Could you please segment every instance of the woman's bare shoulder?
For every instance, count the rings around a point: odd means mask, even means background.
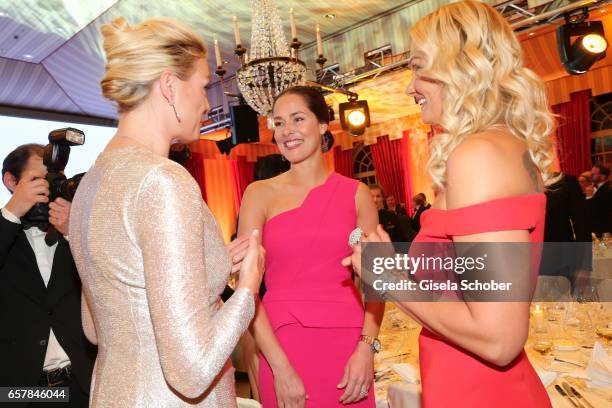
[[[509,132],[496,131],[492,132],[487,131],[471,135],[463,141],[450,153],[447,164],[447,204],[449,208],[466,206],[480,202],[511,196],[534,193],[538,191],[539,181],[539,171],[530,158],[526,143],[517,138]]]
[[[252,182],[247,187],[245,191],[243,200],[248,200],[251,204],[256,203],[264,206],[268,203],[270,198],[277,194],[282,185],[286,183],[285,179],[282,174],[271,178]]]

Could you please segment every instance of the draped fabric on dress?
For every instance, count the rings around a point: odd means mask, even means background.
[[[300,207],[286,211],[267,220],[263,230],[263,243],[266,250],[266,271],[265,280],[267,289],[263,304],[275,334],[294,368],[303,381],[309,398],[306,402],[306,407],[341,407],[339,400],[344,391],[336,387],[342,378],[347,361],[357,346],[364,319],[364,310],[360,296],[351,278],[351,270],[341,265],[341,260],[352,253],[347,237],[355,227],[357,217],[355,199],[358,182],[333,172],[325,183],[311,190]],[[265,357],[260,358],[260,394],[264,408],[277,407],[273,375]],[[368,398],[350,406],[359,407],[374,407],[373,387],[370,385]]]

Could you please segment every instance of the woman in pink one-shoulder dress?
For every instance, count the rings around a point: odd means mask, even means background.
[[[347,237],[357,225],[367,232],[373,231],[377,224],[377,213],[367,187],[354,180],[326,170],[322,153],[333,144],[328,127],[328,110],[323,96],[315,88],[297,87],[286,91],[276,99],[273,111],[275,126],[275,139],[283,156],[291,163],[291,169],[277,177],[251,184],[245,193],[240,216],[240,235],[255,229],[263,229],[263,244],[266,251],[266,267],[265,280],[267,291],[258,309],[252,326],[255,339],[261,351],[259,375],[260,396],[264,407],[332,407],[347,404],[358,407],[374,407],[373,382],[373,356],[379,343],[377,337],[384,304],[370,303],[363,306],[360,295],[351,278],[351,270],[341,265],[341,260],[352,252]]]

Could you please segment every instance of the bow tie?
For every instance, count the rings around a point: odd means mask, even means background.
[[[22,228],[23,230],[27,230],[33,227],[37,227],[41,231],[45,232],[49,229],[50,225],[48,222],[40,221],[41,222],[33,221],[25,221],[27,222],[22,222]]]
[[[27,222],[23,224],[23,231],[27,230],[33,227],[37,227],[41,232],[41,234],[46,232],[45,237],[45,243],[50,247],[54,245],[58,242],[59,238],[59,232],[47,222]]]

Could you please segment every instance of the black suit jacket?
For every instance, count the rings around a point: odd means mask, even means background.
[[[398,203],[394,209],[389,209],[397,215],[399,216],[402,215],[407,216],[407,213],[406,208],[399,204]]]
[[[399,223],[398,217],[395,213],[383,208],[383,209],[378,210],[379,223],[383,226],[384,230],[388,233],[392,242],[402,242],[406,241]]]
[[[51,327],[59,343],[70,358],[74,377],[84,391],[88,393],[97,349],[87,341],[82,330],[81,315],[81,283],[67,242],[60,237],[54,257],[50,279],[46,288],[38,268],[35,255],[24,232],[19,224],[12,223],[0,215],[0,289],[0,386],[37,386],[42,372]]]
[[[571,175],[564,174],[560,180],[547,188],[546,195],[547,196],[544,240],[547,242],[591,242],[590,231],[586,221],[586,201],[579,184],[577,178]]]
[[[422,206],[417,210],[415,212],[412,218],[413,229],[418,232],[420,231],[421,227],[420,218],[423,212],[431,208],[431,204],[427,204],[426,206]]]
[[[587,201],[587,210],[589,213],[589,218],[591,225],[591,231],[599,235],[600,235],[606,232],[612,232],[612,188],[609,181],[600,186],[595,192],[592,198]]]

